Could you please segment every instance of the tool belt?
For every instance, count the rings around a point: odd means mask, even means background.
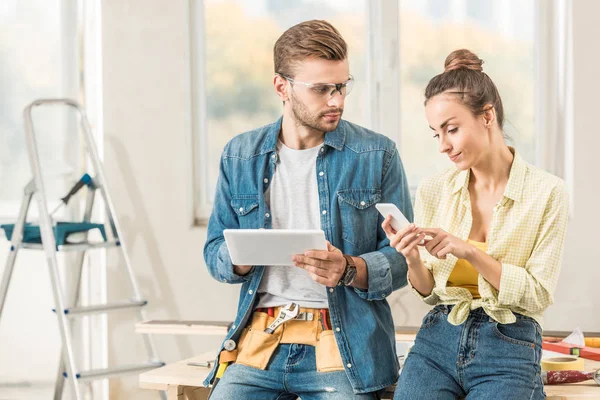
[[[264,332],[276,319],[282,306],[266,309],[258,309],[254,311],[251,321],[244,329],[241,335],[236,349],[232,351],[224,350],[220,353],[219,363],[228,362],[234,362],[263,370],[266,368],[274,352],[279,344],[301,344],[314,346],[316,354],[316,368],[318,372],[344,371],[343,363],[331,325],[328,310],[324,309],[300,308],[297,317],[281,324],[272,333]]]

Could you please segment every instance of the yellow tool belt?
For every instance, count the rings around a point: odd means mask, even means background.
[[[223,350],[220,355],[219,362],[234,362],[263,370],[266,368],[274,352],[279,344],[301,344],[314,346],[316,354],[316,369],[320,372],[327,372],[344,370],[342,359],[329,320],[327,311],[325,322],[321,319],[322,314],[320,309],[300,308],[300,314],[304,313],[306,319],[292,319],[282,324],[271,334],[264,332],[267,327],[275,320],[281,307],[275,307],[272,316],[261,310],[254,311],[251,322],[245,327],[241,335],[236,349],[232,351]],[[323,329],[324,326],[330,329]]]

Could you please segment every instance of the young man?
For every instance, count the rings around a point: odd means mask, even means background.
[[[281,399],[285,398],[322,399],[376,398],[376,392],[396,382],[399,368],[395,351],[394,327],[387,296],[393,291],[406,285],[407,268],[404,257],[391,247],[381,227],[382,221],[374,205],[379,202],[395,203],[411,221],[412,208],[404,172],[394,141],[341,119],[345,100],[354,82],[349,72],[346,43],[335,28],[325,21],[308,21],[290,28],[277,41],[274,48],[274,89],[283,102],[283,116],[275,123],[237,136],[227,144],[221,158],[220,173],[205,248],[205,260],[212,276],[223,283],[242,284],[236,320],[225,340],[219,358],[220,364],[231,363],[214,389],[210,399]],[[226,228],[305,229],[323,229],[329,242],[327,251],[309,251],[292,259],[297,267],[254,266],[232,265],[223,235]],[[265,332],[283,306],[299,307],[300,317],[286,322],[270,333]],[[204,384],[213,382],[214,370]]]

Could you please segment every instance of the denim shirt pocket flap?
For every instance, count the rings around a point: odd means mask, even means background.
[[[244,216],[246,215],[259,206],[257,196],[242,196],[238,197],[233,197],[231,201],[231,205],[233,209],[238,216]]]
[[[360,210],[368,208],[373,205],[377,203],[381,200],[381,190],[377,189],[349,189],[345,190],[338,191],[338,197],[341,201],[346,203]]]

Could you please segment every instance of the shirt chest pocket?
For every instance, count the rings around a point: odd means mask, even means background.
[[[259,208],[258,195],[237,195],[232,197],[231,205],[238,218],[240,229],[255,229],[259,228],[258,224]]]
[[[354,248],[357,253],[367,250],[365,247],[377,240],[378,218],[378,213],[374,205],[381,200],[381,190],[377,189],[349,189],[338,191],[338,202],[342,223],[343,240],[350,243]]]

